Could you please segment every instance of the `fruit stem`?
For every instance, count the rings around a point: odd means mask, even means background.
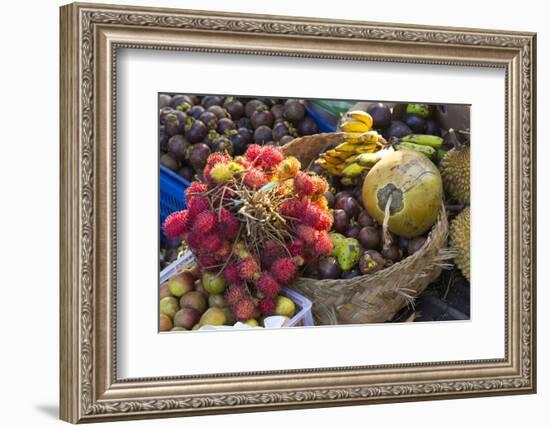
[[[463,144],[459,141],[457,135],[456,137],[456,133],[453,128],[450,128],[449,131],[448,131],[451,136],[451,138],[453,145],[455,149],[459,150],[462,148]]]

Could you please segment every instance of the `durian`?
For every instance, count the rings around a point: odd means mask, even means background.
[[[470,146],[462,146],[451,149],[443,158],[441,162],[441,174],[446,194],[454,200],[462,204],[468,205],[470,202]]]
[[[450,244],[455,252],[455,257],[454,259],[455,263],[465,277],[470,281],[470,207],[466,207],[462,212],[453,219],[450,226]]]

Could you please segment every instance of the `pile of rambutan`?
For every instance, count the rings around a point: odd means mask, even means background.
[[[283,286],[290,286],[297,276],[301,267],[331,253],[333,249],[331,240],[328,235],[333,220],[324,194],[329,188],[324,178],[302,171],[300,161],[293,156],[285,157],[279,147],[250,145],[244,155],[233,158],[223,153],[215,153],[209,156],[203,172],[203,181],[194,181],[186,191],[187,210],[176,212],[167,217],[163,225],[164,234],[169,238],[182,238],[194,255],[201,269],[223,275],[226,288],[224,297],[236,319],[242,321],[274,314],[276,305],[275,301]]]

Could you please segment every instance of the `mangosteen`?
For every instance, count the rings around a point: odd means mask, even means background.
[[[227,137],[223,135],[222,135],[213,141],[213,151],[220,152],[224,152],[231,156],[233,155],[233,146],[231,140]]]
[[[423,236],[419,236],[409,240],[409,242],[407,250],[408,255],[411,255],[420,250],[424,245],[427,239]]]
[[[209,107],[207,107],[207,111],[214,113],[218,119],[218,120],[224,118],[229,117],[229,115],[226,110],[219,105],[212,105]]]
[[[244,113],[244,105],[239,100],[234,97],[229,97],[225,99],[223,106],[230,115],[231,119],[236,120],[240,119]]]
[[[280,141],[281,138],[286,135],[290,135],[290,131],[287,125],[284,121],[279,121],[273,126],[272,130],[273,138],[274,141]]]
[[[338,209],[342,209],[345,211],[349,218],[353,219],[357,218],[359,214],[361,209],[356,199],[351,196],[341,197],[336,201],[335,206]]]
[[[276,104],[272,106],[270,110],[275,120],[283,118],[284,106],[283,104]]]
[[[171,102],[172,98],[170,95],[166,94],[160,94],[159,97],[159,108],[163,108],[169,106],[170,102]]]
[[[373,226],[366,226],[360,229],[358,240],[365,249],[376,249],[380,247],[381,238],[381,234],[378,228]]]
[[[166,115],[167,115],[175,111],[172,107],[168,106],[164,106],[166,107],[160,108],[159,113],[159,122],[160,124],[164,124]]]
[[[183,135],[178,134],[171,137],[168,141],[167,146],[167,150],[170,154],[174,158],[179,161],[183,160],[185,157],[185,153],[188,148],[190,144]]]
[[[303,119],[305,115],[305,109],[303,104],[299,100],[293,99],[289,99],[284,103],[283,116],[284,118],[294,123],[297,123]]]
[[[232,130],[236,129],[235,123],[229,118],[223,118],[218,120],[218,122],[217,131],[221,134],[222,134],[229,130]]]
[[[254,130],[254,129],[251,122],[249,118],[245,116],[242,116],[236,123],[237,127],[240,128],[246,128],[250,130]]]
[[[391,110],[388,105],[379,102],[377,103],[372,103],[367,107],[366,112],[372,117],[373,121],[373,128],[380,129],[385,129],[390,125],[391,121]]]
[[[231,141],[233,146],[233,151],[234,155],[242,155],[246,150],[249,144],[253,143],[253,137],[251,131],[245,128],[241,128],[237,130],[228,131],[227,135]]]
[[[393,263],[395,263],[401,260],[403,256],[403,253],[401,249],[396,245],[391,245],[387,246],[384,246],[384,247],[381,252],[381,255],[386,259],[392,262]]]
[[[409,239],[402,237],[400,237],[398,241],[398,246],[404,254],[407,254],[408,252]]]
[[[294,137],[290,135],[286,135],[282,137],[278,142],[280,146],[287,144],[293,140],[294,140]],[[318,166],[320,165],[315,165]]]
[[[268,110],[261,109],[257,109],[252,115],[250,119],[253,126],[256,129],[261,126],[266,126],[270,127],[273,126],[274,119],[272,113]]]
[[[360,226],[356,225],[352,225],[352,226],[348,228],[348,229],[345,233],[346,237],[357,239],[358,239],[361,230]]]
[[[333,193],[329,191],[328,191],[324,193],[324,196],[327,201],[328,207],[331,208],[334,206],[335,201],[335,197]]]
[[[325,257],[319,260],[317,269],[321,279],[334,279],[339,278],[342,273],[341,269],[336,258],[332,257]]]
[[[168,135],[172,136],[178,134],[183,134],[186,124],[187,116],[184,112],[174,110],[166,115],[164,119],[165,130]]]
[[[171,156],[170,154],[166,153],[161,156],[159,160],[162,165],[173,171],[177,171],[178,169],[178,161]]]
[[[189,142],[193,143],[197,143],[202,141],[206,137],[208,133],[208,128],[205,123],[200,120],[197,120],[191,117],[189,117],[185,126],[185,136]]]
[[[193,117],[196,119],[200,119],[201,114],[205,112],[206,111],[204,107],[200,105],[195,105],[189,110],[188,115]]]
[[[267,106],[261,101],[256,99],[252,99],[245,104],[245,108],[244,109],[246,117],[251,118],[254,112],[258,109],[267,109]]]
[[[191,182],[194,180],[194,176],[195,174],[192,168],[188,167],[189,166],[185,166],[181,168],[180,168],[178,172],[178,174],[189,182]]]
[[[190,109],[193,104],[194,104],[191,98],[187,95],[180,95],[182,94],[173,96],[170,102],[170,106],[175,109],[177,109],[181,111],[187,111],[183,109],[185,108]]]
[[[411,129],[407,125],[401,121],[392,121],[390,126],[383,132],[383,135],[386,140],[390,140],[393,137],[399,138],[413,133]]]
[[[242,137],[246,145],[247,144],[252,144],[254,140],[254,136],[252,130],[249,129],[244,127],[240,127],[237,131]]]
[[[166,133],[164,125],[159,126],[159,146],[162,151],[167,151],[168,148],[167,145],[170,136]]]
[[[362,255],[359,261],[359,268],[363,274],[371,274],[382,269],[385,265],[385,261],[381,254],[374,250],[366,250]]]
[[[319,131],[318,126],[314,119],[308,116],[307,116],[297,123],[296,128],[299,134],[303,136],[317,134]]]
[[[218,124],[218,120],[217,116],[213,113],[209,111],[205,111],[198,116],[198,120],[202,121],[209,129],[217,129]]]
[[[254,133],[254,142],[261,145],[265,144],[273,140],[272,131],[270,127],[264,125],[257,127]]]
[[[211,153],[211,149],[206,144],[202,143],[198,143],[193,145],[189,160],[190,165],[197,171],[202,170],[206,164],[208,157]]]
[[[407,113],[403,115],[402,121],[411,129],[413,133],[419,133],[421,134],[425,132],[426,126],[426,120],[415,114]]]
[[[205,138],[204,138],[202,142],[209,146],[213,151],[214,141],[221,135],[215,130],[210,130]]]
[[[214,95],[208,95],[203,97],[201,103],[203,107],[207,109],[212,106],[221,106],[222,104],[222,100],[220,96]]]
[[[432,135],[441,136],[441,130],[437,121],[433,119],[428,119],[427,118],[426,123],[425,133],[428,134]]]
[[[374,226],[376,223],[374,219],[370,216],[366,210],[362,210],[359,215],[357,219],[358,223],[363,227],[370,226]]]
[[[360,275],[361,275],[361,272],[358,267],[356,267],[352,269],[347,271],[344,271],[341,276],[342,279],[347,279],[345,280],[351,279]]]
[[[333,230],[340,233],[345,233],[350,225],[349,218],[345,211],[341,209],[334,209],[333,212]]]

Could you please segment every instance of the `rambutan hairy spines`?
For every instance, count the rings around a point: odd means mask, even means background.
[[[245,297],[236,302],[233,306],[233,313],[236,319],[240,321],[245,321],[251,319],[254,315],[256,311],[256,306],[251,298]]]
[[[319,176],[315,176],[311,177],[312,181],[313,181],[314,187],[314,194],[318,194],[319,195],[323,194],[328,191],[329,188],[328,183],[323,177]]]
[[[224,280],[229,284],[233,285],[237,285],[241,283],[241,279],[239,274],[239,270],[236,264],[229,264],[224,268],[223,273]]]
[[[301,164],[299,160],[296,157],[291,156],[284,158],[284,159],[277,167],[277,172],[280,179],[285,179],[294,177],[300,170]]]
[[[260,276],[256,283],[258,289],[264,296],[269,297],[274,297],[280,292],[280,287],[278,283],[275,279],[271,274],[267,272],[263,272]]]
[[[223,240],[220,235],[215,232],[203,236],[201,247],[205,252],[210,253],[214,253],[221,249],[223,244]]]
[[[302,257],[303,259],[305,256],[305,245],[303,240],[299,239],[294,239],[288,246],[288,250],[293,257],[298,256]]]
[[[259,266],[256,260],[253,257],[249,256],[239,261],[238,265],[239,277],[244,280],[252,280],[256,279],[259,275]]]
[[[177,238],[181,236],[190,228],[189,224],[188,211],[184,210],[180,211],[174,212],[168,216],[165,220],[163,224],[163,231],[166,237],[173,239]]]
[[[207,254],[203,254],[198,257],[199,266],[200,265],[203,269],[208,270],[210,270],[219,265],[219,263],[214,256]]]
[[[274,261],[278,258],[285,256],[285,249],[278,243],[272,240],[268,240],[265,244],[263,250],[261,254],[261,264],[263,269],[269,269]]]
[[[281,258],[275,261],[272,266],[270,271],[274,278],[280,283],[286,285],[290,284],[294,279],[297,273],[297,267],[293,259],[289,257],[284,257],[286,258]]]
[[[193,232],[191,232],[187,234],[186,241],[190,248],[194,250],[201,248],[202,244],[203,235]]]
[[[296,228],[296,232],[299,238],[305,242],[305,244],[310,246],[314,245],[314,244],[317,239],[318,235],[318,231],[312,227],[311,227],[307,225],[298,225]]]
[[[228,305],[232,306],[236,304],[240,300],[248,296],[245,288],[241,285],[230,285],[225,292],[224,296],[226,301]]]
[[[188,210],[188,214],[190,221],[194,222],[194,221],[199,214],[209,209],[210,205],[207,198],[203,196],[194,196],[187,202]]]
[[[324,232],[320,232],[317,240],[315,243],[313,250],[314,254],[318,257],[327,256],[331,254],[333,250],[333,244],[327,232],[323,231]]]
[[[225,261],[232,253],[232,245],[229,241],[222,238],[222,243],[220,249],[219,249],[215,252],[215,256],[219,259]]]
[[[260,312],[262,315],[267,316],[271,315],[275,312],[276,304],[275,300],[272,298],[266,297],[261,299],[258,303],[258,308]]]
[[[255,163],[256,164],[265,169],[273,169],[283,161],[284,156],[280,148],[275,147],[271,146],[264,146],[259,155]]]
[[[195,233],[204,235],[211,232],[215,230],[217,223],[216,217],[214,213],[209,211],[204,211],[197,215],[196,219],[194,220],[193,229]]]
[[[206,165],[212,167],[220,163],[226,163],[232,160],[231,159],[226,153],[219,152],[215,152],[209,156],[207,160]]]
[[[281,214],[285,217],[297,219],[301,217],[301,212],[303,205],[301,201],[297,199],[287,199],[281,204],[280,209]]]
[[[222,208],[218,214],[218,227],[220,234],[227,239],[232,240],[236,238],[238,234],[240,228],[240,224],[238,220],[231,212],[224,208]]]
[[[269,182],[269,181],[265,173],[259,169],[253,168],[244,173],[243,179],[243,184],[250,188],[255,190],[259,189]]]
[[[263,149],[263,147],[257,144],[253,144],[249,145],[244,155],[245,159],[252,163],[257,159],[258,159]]]
[[[207,190],[207,186],[203,182],[197,181],[193,181],[190,185],[185,191],[185,195],[187,203],[194,197],[206,192]]]
[[[315,193],[315,185],[313,180],[307,173],[303,172],[299,172],[294,178],[294,187],[297,192],[302,196],[309,196]]]

